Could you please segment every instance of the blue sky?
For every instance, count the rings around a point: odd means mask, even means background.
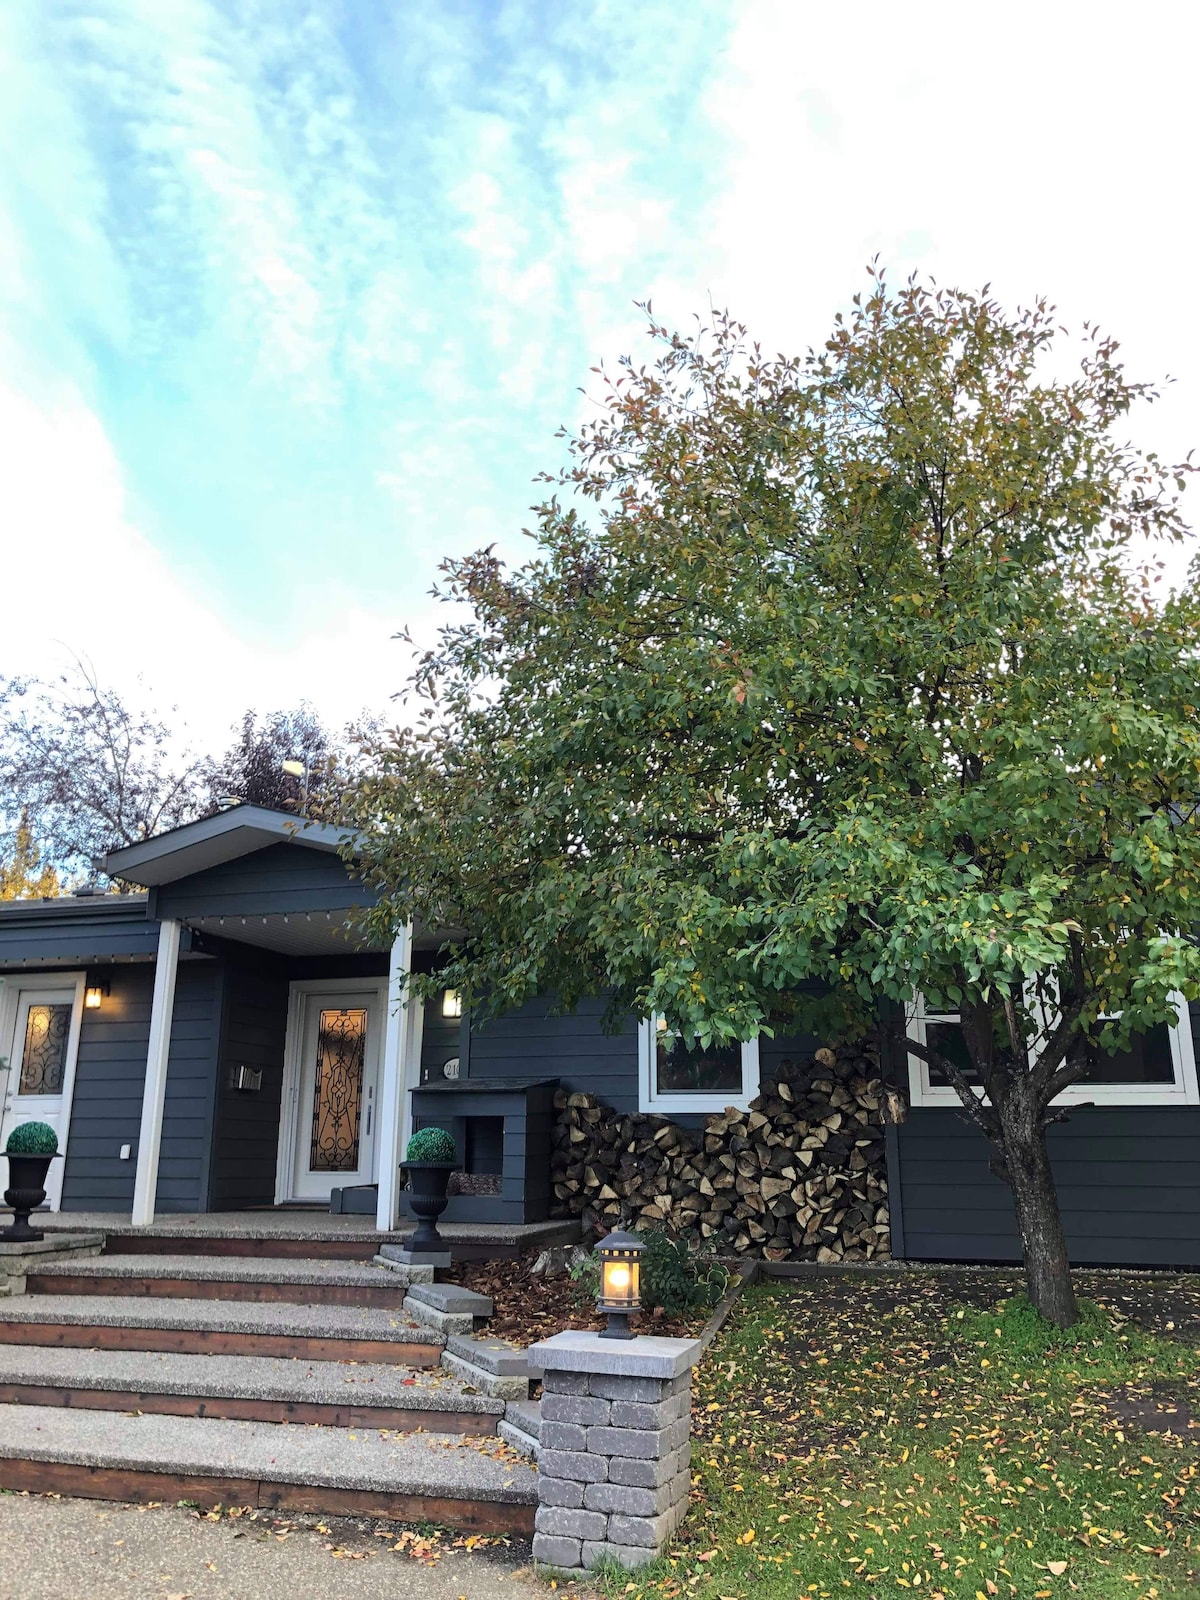
[[[0,671],[48,670],[70,649],[86,652],[106,678],[177,702],[205,737],[249,703],[278,706],[308,695],[331,717],[383,706],[405,674],[396,628],[433,626],[427,592],[442,556],[494,540],[518,557],[536,470],[558,464],[557,424],[579,419],[590,366],[639,345],[639,298],[681,322],[713,298],[729,305],[770,345],[795,348],[820,337],[876,250],[900,273],[919,267],[1018,299],[1046,290],[1074,321],[1093,315],[1118,332],[1138,369],[1179,379],[1150,431],[1168,452],[1199,440],[1200,343],[1175,299],[1193,244],[1195,20],[1182,7],[1141,5],[1133,22],[1068,7],[1012,7],[997,22],[959,5],[814,7],[792,0],[461,0],[8,0],[0,10],[0,440],[9,582],[45,597],[0,634]]]

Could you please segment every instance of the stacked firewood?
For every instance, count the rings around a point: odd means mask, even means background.
[[[888,1257],[890,1238],[883,1123],[886,1093],[876,1061],[856,1051],[819,1049],[811,1061],[781,1064],[778,1077],[762,1081],[760,1094],[746,1111],[732,1109],[706,1118],[703,1128],[683,1128],[663,1116],[617,1113],[589,1094],[560,1092],[551,1166],[555,1215],[580,1217],[589,1228],[654,1228],[707,1243],[718,1251],[758,1256],[771,1260],[861,1261]]]

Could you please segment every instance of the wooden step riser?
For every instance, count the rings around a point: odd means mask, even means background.
[[[348,1262],[370,1262],[379,1251],[380,1241],[377,1237],[342,1240],[267,1239],[202,1236],[141,1237],[129,1235],[109,1235],[102,1251],[104,1255],[152,1254],[157,1255],[189,1255],[298,1260],[340,1260]],[[520,1244],[507,1242],[451,1242],[450,1250],[452,1261],[517,1260],[521,1253]]]
[[[219,1505],[328,1515],[367,1516],[406,1522],[431,1522],[480,1533],[532,1535],[536,1507],[527,1505],[281,1483],[251,1478],[196,1476],[123,1468],[95,1468],[76,1464],[0,1458],[0,1489],[138,1503],[182,1501],[207,1509]]]
[[[379,1241],[372,1237],[341,1240],[269,1239],[203,1236],[134,1236],[109,1234],[102,1252],[106,1255],[153,1254],[234,1257],[251,1257],[260,1259],[370,1261],[379,1250]]]
[[[356,1338],[253,1333],[229,1330],[182,1329],[24,1322],[0,1319],[0,1343],[56,1347],[137,1350],[164,1353],[188,1353],[262,1356],[313,1360],[401,1365],[413,1368],[437,1367],[442,1353],[441,1346]]]
[[[179,1298],[244,1302],[367,1307],[400,1311],[405,1293],[403,1286],[272,1283],[252,1280],[234,1281],[175,1278],[113,1278],[92,1274],[52,1275],[33,1272],[27,1276],[26,1291],[30,1294],[148,1298]]]
[[[49,1386],[35,1384],[0,1382],[0,1404],[15,1404],[278,1423],[313,1424],[337,1428],[418,1430],[467,1436],[494,1435],[498,1418],[484,1413],[433,1411],[415,1408],[369,1407],[278,1401],[249,1397],[198,1396]]]

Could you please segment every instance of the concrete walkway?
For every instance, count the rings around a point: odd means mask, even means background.
[[[527,1546],[491,1546],[483,1553],[453,1547],[457,1535],[448,1532],[434,1548],[443,1552],[432,1565],[392,1549],[404,1530],[372,1519],[273,1518],[264,1513],[209,1520],[180,1506],[135,1507],[92,1501],[0,1495],[0,1600],[261,1600],[295,1600],[301,1596],[337,1596],[339,1600],[545,1600],[548,1590],[527,1571]],[[558,1591],[573,1596],[591,1595],[588,1587],[569,1584]],[[390,1537],[374,1537],[378,1528]]]

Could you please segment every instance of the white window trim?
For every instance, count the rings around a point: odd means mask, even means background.
[[[1074,1084],[1054,1098],[1054,1105],[1076,1105],[1083,1104],[1133,1106],[1200,1104],[1200,1094],[1188,1003],[1181,994],[1175,993],[1170,998],[1177,1011],[1178,1021],[1168,1029],[1175,1079],[1172,1085]],[[928,1063],[909,1053],[910,1102],[914,1107],[957,1106],[961,1103],[957,1092],[949,1086],[930,1083]],[[907,1025],[907,1036],[922,1044],[926,1043],[926,1022],[959,1021],[956,1013],[926,1012],[922,995],[917,995],[915,1007]]]
[[[657,1016],[639,1021],[639,1107],[642,1112],[655,1112],[661,1114],[691,1112],[719,1113],[727,1108],[746,1110],[759,1091],[760,1071],[759,1040],[755,1038],[741,1044],[742,1084],[741,1092],[735,1095],[726,1092],[685,1094],[677,1093],[659,1093],[656,1081],[656,1040],[659,1029]]]

